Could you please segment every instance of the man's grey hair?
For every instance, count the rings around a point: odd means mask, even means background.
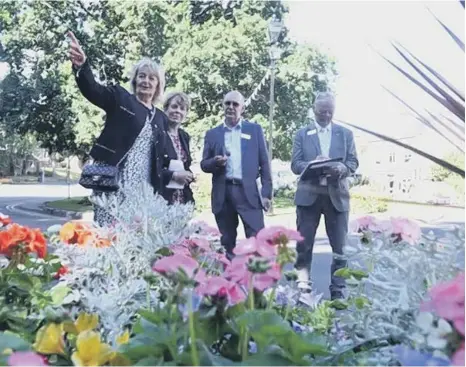
[[[138,73],[141,68],[146,67],[157,76],[158,82],[154,95],[152,99],[152,103],[154,104],[160,100],[164,92],[165,84],[165,74],[162,67],[158,63],[153,60],[149,58],[143,58],[133,66],[132,70],[130,74],[130,82],[131,90],[134,94],[136,91],[136,80]]]
[[[318,92],[315,97],[314,101],[314,105],[318,100],[331,99],[334,104],[335,102],[335,94],[329,91],[325,91],[323,92]]]

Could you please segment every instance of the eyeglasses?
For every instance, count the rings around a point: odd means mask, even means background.
[[[238,107],[239,105],[239,103],[234,101],[226,101],[224,102],[225,106],[231,106]]]

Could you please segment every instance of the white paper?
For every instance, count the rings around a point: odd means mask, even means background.
[[[184,165],[182,161],[180,160],[171,160],[168,168],[170,171],[177,172],[184,171]],[[172,189],[183,189],[184,187],[185,186],[176,182],[172,179],[168,184],[166,187]]]

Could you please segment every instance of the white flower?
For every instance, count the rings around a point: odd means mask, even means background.
[[[52,234],[59,233],[62,227],[63,226],[59,224],[55,224],[47,228],[46,232],[49,234]]]
[[[445,320],[443,319],[439,319],[437,328],[436,329],[437,333],[438,331],[438,335],[445,336],[451,333],[452,332],[452,328],[450,324]]]
[[[429,334],[427,337],[427,345],[435,349],[442,349],[446,347],[447,343],[447,341],[439,336],[436,332]]]
[[[434,315],[433,317],[432,313],[426,312],[420,312],[416,318],[416,324],[420,327],[422,331],[426,334],[430,333],[430,332],[433,327]]]

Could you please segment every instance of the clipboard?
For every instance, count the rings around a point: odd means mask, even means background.
[[[314,179],[318,179],[322,176],[325,175],[324,172],[325,169],[330,167],[332,163],[339,162],[343,162],[343,158],[339,157],[340,158],[334,158],[325,160],[315,161],[311,161],[306,167],[299,177],[299,181],[306,181]]]

